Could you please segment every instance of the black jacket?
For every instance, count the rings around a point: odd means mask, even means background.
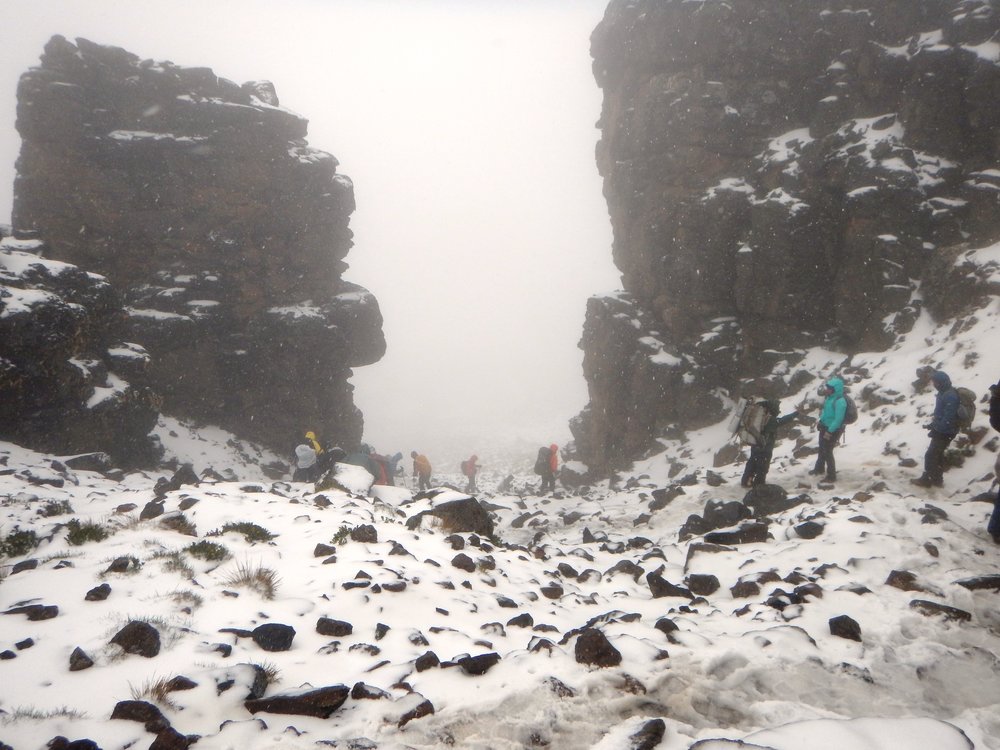
[[[990,424],[995,430],[1000,431],[1000,382],[992,388],[989,410]]]

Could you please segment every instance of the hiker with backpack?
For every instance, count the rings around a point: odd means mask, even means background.
[[[417,478],[418,487],[418,491],[424,491],[429,489],[432,469],[431,465],[426,456],[414,450],[410,454],[413,461],[413,477]]]
[[[821,413],[817,423],[819,434],[819,451],[814,469],[809,472],[810,475],[821,475],[825,473],[825,481],[832,483],[836,481],[836,464],[834,456],[834,450],[843,433],[848,410],[848,402],[845,396],[843,379],[836,377],[831,377],[820,390],[825,396]]]
[[[921,476],[910,481],[914,485],[926,488],[943,486],[943,459],[945,451],[960,429],[960,410],[961,402],[959,394],[946,373],[937,369],[931,376],[931,382],[937,391],[932,421],[926,425],[930,442],[924,457],[924,470]]]
[[[994,385],[990,386],[989,419],[994,430],[1000,431],[1000,381]],[[1000,489],[999,487],[993,511],[988,524],[987,530],[996,544],[1000,544]],[[995,479],[1000,482],[1000,455],[995,465]]]
[[[477,491],[476,478],[478,471],[481,467],[478,463],[478,456],[474,454],[468,459],[464,460],[461,464],[461,470],[464,476],[466,476],[468,481],[465,491],[467,493],[473,493]]]
[[[547,447],[544,446],[539,448],[534,467],[534,472],[542,477],[542,481],[539,490],[539,494],[544,494],[549,491],[555,491],[555,476],[558,466],[558,447],[555,443]]]
[[[778,400],[771,399],[753,404],[745,410],[743,419],[750,447],[750,456],[746,464],[740,485],[745,488],[766,484],[766,477],[770,466],[778,428],[798,418],[800,413],[796,411],[784,416],[780,416],[780,404]],[[759,408],[764,412],[759,417],[753,413],[753,408]]]

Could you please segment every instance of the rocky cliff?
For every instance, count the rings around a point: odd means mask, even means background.
[[[8,237],[0,241],[0,436],[24,445],[65,455],[102,451],[118,465],[127,467],[152,463],[158,456],[158,444],[148,436],[157,419],[158,397],[149,387],[149,356],[142,347],[120,340],[125,315],[120,298],[105,278],[72,265],[42,258],[47,248],[39,241],[18,241]],[[101,466],[104,460],[95,458],[88,467]]]
[[[17,169],[13,218],[15,234],[44,238],[49,256],[101,274],[123,293],[127,305],[126,338],[141,344],[153,359],[152,385],[163,397],[164,411],[220,425],[240,435],[280,449],[306,428],[349,446],[361,440],[362,420],[352,398],[351,368],[378,361],[385,348],[377,302],[368,291],[340,279],[353,238],[348,223],[355,204],[351,180],[337,171],[337,159],[306,144],[307,120],[281,107],[270,82],[235,84],[208,70],[142,59],[124,50],[56,36],[47,44],[39,66],[23,74],[19,87],[17,127],[23,141]]]
[[[752,392],[780,397],[813,376],[801,363],[806,347],[821,345],[848,352],[886,348],[913,323],[922,305],[941,315],[963,296],[953,285],[936,283],[962,249],[1000,237],[1000,6],[992,0],[839,0],[784,3],[712,0],[613,0],[591,40],[595,76],[604,93],[597,158],[614,230],[614,261],[622,272],[624,292],[590,300],[582,343],[591,404],[572,423],[580,455],[592,468],[609,469],[638,457],[673,426],[693,427],[719,420],[735,394]]]

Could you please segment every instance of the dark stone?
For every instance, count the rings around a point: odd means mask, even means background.
[[[36,559],[28,559],[14,564],[11,569],[11,575],[26,571],[36,569],[40,562]]]
[[[610,667],[619,665],[622,660],[622,655],[610,642],[602,631],[588,627],[582,631],[577,638],[575,649],[575,658],[578,663],[601,667]]]
[[[112,590],[109,584],[103,583],[100,585],[93,588],[86,593],[85,598],[86,601],[105,601],[110,595]]]
[[[456,662],[463,672],[470,675],[477,676],[483,675],[487,672],[500,661],[500,655],[494,652],[473,656],[469,656],[458,659]]]
[[[957,608],[942,604],[925,600],[915,599],[910,602],[909,607],[915,610],[926,616],[943,616],[945,620],[949,621],[964,622],[970,622],[972,618],[971,613]]]
[[[675,498],[685,494],[685,490],[681,487],[676,485],[669,488],[652,490],[652,494],[653,499],[649,504],[649,510],[653,512],[663,509]]]
[[[401,728],[412,721],[435,713],[435,709],[432,703],[417,693],[413,693],[399,700],[407,702],[412,702],[416,704],[401,715],[397,722],[397,727]]]
[[[558,600],[564,595],[564,589],[560,586],[556,584],[552,584],[550,585],[541,587],[540,590],[544,597],[551,600]]]
[[[51,619],[57,617],[59,611],[57,605],[42,605],[34,604],[15,607],[7,610],[2,614],[10,615],[24,614],[29,621],[41,621]]]
[[[414,665],[417,672],[422,672],[440,665],[440,658],[432,651],[427,651],[415,660]]]
[[[166,683],[165,688],[168,692],[180,691],[184,691],[196,688],[199,684],[186,677],[187,676],[179,675],[172,678]]]
[[[162,503],[154,501],[151,501],[145,505],[143,509],[140,513],[140,520],[149,520],[161,516],[164,512],[164,507]]]
[[[377,531],[374,526],[367,524],[356,527],[350,531],[350,540],[361,543],[378,543],[378,537]]]
[[[81,739],[70,741],[66,738],[62,736],[56,736],[46,744],[47,750],[101,750],[97,743],[89,739]],[[8,750],[14,750],[7,746],[3,746],[8,748]]]
[[[350,623],[333,619],[326,617],[320,617],[316,625],[316,632],[324,636],[337,637],[344,637],[353,633],[353,625]],[[286,649],[266,649],[269,650],[288,650]]]
[[[958,585],[969,590],[992,590],[996,592],[1000,592],[1000,574],[993,574],[991,575],[977,576],[959,580],[954,582]]]
[[[670,637],[672,633],[676,632],[680,629],[673,620],[665,617],[661,617],[657,621],[654,626],[658,630],[659,630],[669,637]]]
[[[666,726],[664,720],[659,718],[646,721],[637,732],[629,736],[629,750],[652,750],[658,746],[662,741],[665,734]]]
[[[156,628],[146,622],[133,620],[115,634],[110,642],[119,646],[127,653],[134,654],[149,658],[157,655],[160,650],[160,635]]]
[[[744,497],[743,503],[752,509],[754,517],[759,518],[774,515],[788,510],[802,504],[809,502],[809,497],[802,495],[795,497],[789,497],[787,492],[781,487],[777,485],[766,484],[751,488]]]
[[[69,660],[69,671],[81,671],[94,666],[94,662],[80,647],[76,647],[71,654]]]
[[[426,515],[434,516],[440,519],[444,528],[452,532],[480,534],[487,537],[492,537],[494,530],[494,524],[489,514],[477,499],[471,497],[454,500],[437,505],[431,510],[422,512],[408,519],[406,525],[408,529],[415,529],[420,525],[422,517]]]
[[[862,641],[862,635],[860,626],[857,622],[847,615],[842,615],[829,619],[829,625],[830,633],[835,636],[860,642]]]
[[[713,531],[705,534],[704,539],[707,543],[723,545],[733,545],[759,543],[767,542],[769,535],[768,524],[764,522],[754,522],[756,523],[742,524],[737,531]]]
[[[673,584],[663,578],[659,571],[655,571],[647,574],[646,579],[650,589],[653,598],[674,597],[689,599],[693,598],[691,592],[687,589]]]
[[[377,641],[382,640],[391,628],[387,625],[382,623],[377,623],[375,630],[375,640]]]
[[[730,588],[731,597],[735,598],[746,598],[758,596],[761,592],[760,586],[754,581],[739,581]]]
[[[276,623],[266,623],[254,629],[251,633],[251,637],[258,646],[266,651],[278,652],[290,650],[296,632],[292,626]]]
[[[706,531],[735,526],[752,515],[751,510],[741,502],[711,500],[706,504],[702,516],[704,527]]]
[[[806,521],[795,526],[794,529],[795,533],[802,539],[813,539],[819,536],[824,531],[824,525],[811,521]]]
[[[11,660],[17,658],[17,653],[11,650],[7,649],[0,653],[0,660]]]
[[[183,735],[171,727],[169,727],[159,732],[153,742],[149,747],[149,750],[186,750],[198,741],[199,735]]]
[[[452,534],[444,538],[445,542],[451,545],[453,551],[459,551],[465,548],[466,543],[464,537],[458,534]]]
[[[313,554],[314,557],[327,557],[335,554],[337,550],[335,546],[319,543],[314,547]]]
[[[350,696],[352,700],[379,700],[390,699],[391,695],[386,691],[376,687],[358,681],[351,689]]]
[[[717,591],[720,587],[720,583],[718,579],[715,575],[707,574],[691,574],[684,580],[691,593],[700,596],[709,596]]]
[[[103,473],[114,467],[111,458],[107,453],[101,452],[92,452],[70,457],[65,459],[65,465],[69,468],[75,471],[89,471],[99,473]]]
[[[35,642],[32,638],[27,638],[23,640],[15,643],[15,648],[20,651],[29,648],[33,646]]]
[[[506,622],[507,627],[514,627],[529,628],[534,625],[533,617],[528,613],[523,613],[514,617]]]
[[[124,556],[126,557],[121,557],[115,558],[104,572],[107,573],[125,573],[129,571],[130,566],[134,567],[134,558]]]
[[[132,700],[118,702],[112,712],[110,719],[126,720],[143,723],[146,731],[155,734],[170,726],[170,723],[160,710],[154,705],[145,701]]]
[[[476,568],[476,564],[469,556],[464,553],[459,553],[452,559],[451,564],[454,567],[470,573],[475,572]]]
[[[351,691],[344,685],[333,685],[303,692],[296,692],[292,694],[280,694],[245,701],[244,706],[252,715],[261,712],[288,715],[300,715],[326,719],[345,702]]]
[[[905,591],[924,591],[925,589],[918,584],[916,575],[908,571],[892,570],[886,579],[885,584],[899,589]]]

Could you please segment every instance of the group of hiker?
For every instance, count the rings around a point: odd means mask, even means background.
[[[931,420],[923,427],[928,431],[929,443],[924,456],[923,473],[910,481],[916,486],[924,488],[944,487],[945,451],[962,429],[970,428],[976,409],[976,394],[969,389],[955,387],[947,373],[936,369],[930,375],[930,382],[936,391],[935,406]],[[774,449],[778,428],[803,416],[797,411],[781,416],[779,400],[750,400],[739,411],[735,430],[751,450],[741,480],[743,488],[765,484]],[[857,407],[845,390],[844,381],[838,377],[831,377],[819,388],[824,400],[816,425],[819,434],[816,462],[809,474],[822,477],[826,483],[836,483],[837,473],[834,451],[843,436],[845,427],[857,420]],[[990,387],[990,423],[994,429],[1000,431],[1000,382]],[[1000,544],[1000,490],[999,489],[987,530],[996,543]],[[998,458],[995,474],[1000,482],[1000,458]]]
[[[401,452],[390,456],[377,453],[372,447],[363,442],[355,453],[348,454],[339,447],[323,446],[313,430],[305,432],[294,448],[293,481],[318,482],[330,471],[336,462],[356,465],[366,469],[374,478],[374,485],[395,486],[394,479],[402,475],[403,471],[399,464],[403,457]],[[534,471],[541,477],[540,494],[555,490],[555,480],[558,469],[558,446],[554,444],[539,449]],[[418,491],[426,491],[431,487],[432,467],[427,456],[411,450],[413,484]],[[466,480],[465,493],[478,492],[477,479],[481,467],[478,455],[474,454],[461,462],[460,469]]]

